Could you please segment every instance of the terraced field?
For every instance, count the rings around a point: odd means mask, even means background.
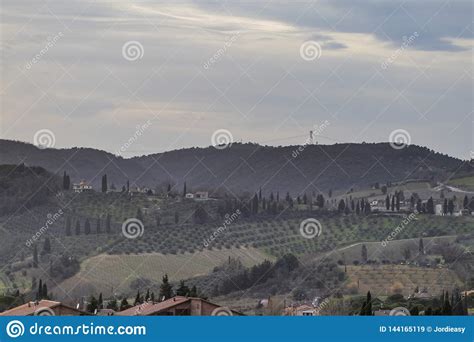
[[[54,291],[60,297],[66,296],[65,291],[74,297],[77,293],[95,293],[102,292],[107,295],[126,292],[130,292],[130,284],[136,279],[159,285],[164,274],[168,274],[171,281],[177,281],[209,273],[215,267],[227,261],[229,257],[239,258],[244,266],[250,266],[260,263],[266,259],[271,261],[272,258],[253,248],[232,248],[220,250],[207,250],[200,252],[175,255],[165,255],[158,253],[154,253],[135,255],[109,255],[103,254],[87,259],[82,263],[80,272],[73,277],[62,282]]]
[[[454,272],[448,269],[442,268],[427,268],[404,265],[387,265],[371,266],[365,265],[363,266],[347,266],[348,281],[347,283],[349,287],[358,285],[358,293],[363,294],[369,291],[375,296],[384,296],[393,294],[396,290],[406,296],[412,294],[417,286],[421,289],[426,288],[429,294],[438,295],[444,290],[451,290],[457,286],[462,285]]]
[[[334,261],[345,260],[346,264],[351,264],[356,260],[362,263],[361,256],[362,245],[366,245],[367,251],[368,259],[381,261],[385,260],[393,263],[404,259],[404,252],[406,249],[410,249],[411,257],[416,257],[419,253],[419,241],[418,237],[413,239],[408,239],[389,241],[385,247],[379,242],[366,242],[353,244],[339,249],[333,252],[329,252],[325,257],[330,258]],[[441,236],[439,237],[425,237],[423,240],[425,251],[435,248],[437,245],[449,243],[456,240],[456,236]]]
[[[303,212],[300,218],[284,219],[272,219],[249,222],[244,220],[235,222],[216,238],[210,247],[218,249],[244,246],[257,248],[275,256],[291,253],[298,255],[319,253],[328,251],[362,241],[382,241],[402,222],[403,216],[359,216],[355,215],[343,216],[338,215],[326,216],[317,213]],[[184,224],[182,225],[145,229],[143,237],[133,240],[122,240],[111,253],[127,253],[136,254],[148,252],[176,253],[191,252],[205,249],[203,241],[216,231],[217,226]],[[470,233],[474,230],[474,217],[438,217],[426,215],[418,215],[416,219],[412,221],[397,234],[396,239],[403,239],[447,235],[454,235]],[[317,218],[321,222],[322,232],[317,238],[307,239],[300,234],[300,224],[302,220],[309,217]]]

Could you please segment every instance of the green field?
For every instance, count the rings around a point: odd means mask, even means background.
[[[468,176],[470,177],[465,177],[453,179],[448,182],[448,184],[457,187],[459,187],[465,190],[469,190],[474,191],[474,176]]]
[[[136,279],[148,280],[155,286],[160,283],[164,275],[168,274],[170,280],[176,282],[180,280],[208,274],[215,267],[227,261],[229,257],[240,259],[243,265],[248,267],[272,258],[253,248],[234,248],[219,250],[207,250],[200,252],[175,255],[165,255],[157,253],[134,255],[99,255],[88,259],[83,262],[79,273],[61,283],[55,291],[59,297],[68,295],[73,296],[85,292],[94,293],[103,292],[105,296],[115,293],[129,293],[131,283]]]

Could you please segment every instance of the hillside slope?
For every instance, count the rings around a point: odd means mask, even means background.
[[[157,154],[125,159],[106,152],[87,148],[57,149],[40,149],[30,144],[0,139],[0,164],[15,164],[22,160],[29,165],[40,166],[51,172],[61,174],[64,170],[70,174],[72,181],[87,180],[97,187],[103,173],[107,173],[109,183],[113,183],[119,188],[129,180],[132,185],[163,189],[170,182],[179,193],[185,180],[190,191],[201,189],[229,189],[235,192],[247,191],[252,192],[261,187],[266,191],[290,191],[294,194],[301,191],[326,191],[330,189],[348,190],[350,188],[365,187],[376,182],[398,181],[408,179],[438,179],[443,180],[451,176],[453,172],[472,172],[472,167],[464,165],[461,160],[437,153],[426,148],[413,145],[400,150],[393,149],[388,143],[362,144],[309,145],[295,157],[298,146],[272,147],[253,144],[233,144],[230,148],[219,150],[212,147],[183,149]]]

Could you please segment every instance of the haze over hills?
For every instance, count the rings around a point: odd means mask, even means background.
[[[363,187],[378,182],[382,183],[416,179],[444,180],[460,173],[472,171],[472,167],[462,160],[434,152],[428,148],[412,145],[402,149],[393,149],[389,143],[316,145],[273,147],[254,144],[234,144],[227,149],[205,148],[189,148],[127,159],[99,150],[89,148],[41,149],[31,144],[7,140],[0,140],[0,164],[17,164],[24,163],[30,166],[40,166],[51,172],[61,174],[66,171],[74,182],[86,180],[98,188],[102,174],[107,173],[109,183],[119,188],[129,180],[131,185],[162,188],[171,183],[177,191],[181,191],[181,186],[186,180],[189,191],[204,189],[230,190],[234,192],[255,191],[261,187],[266,191],[275,191],[296,193],[306,191],[348,190],[352,188]]]

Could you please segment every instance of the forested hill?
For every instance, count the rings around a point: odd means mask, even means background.
[[[18,165],[0,165],[0,216],[7,214],[21,211],[38,205],[47,203],[52,200],[54,201],[54,197],[61,188],[61,181],[59,177],[51,173],[40,167],[28,167],[23,164]]]
[[[70,175],[72,183],[84,179],[98,188],[103,174],[107,174],[109,186],[113,183],[118,189],[129,180],[131,185],[146,186],[153,189],[166,187],[168,183],[176,186],[177,191],[181,191],[182,185],[186,180],[188,191],[219,188],[239,193],[246,191],[253,192],[262,187],[264,191],[276,191],[296,193],[302,191],[322,191],[365,187],[376,182],[384,183],[412,179],[430,179],[443,181],[455,174],[472,172],[472,167],[461,160],[437,153],[427,148],[413,145],[402,149],[394,149],[388,143],[366,144],[343,144],[273,147],[254,144],[235,144],[225,149],[217,149],[213,147],[184,149],[128,159],[121,158],[107,152],[88,148],[54,149],[40,149],[33,145],[16,141],[0,140],[0,164],[16,164],[21,161],[30,166],[40,166],[51,172],[60,175],[65,171]]]

